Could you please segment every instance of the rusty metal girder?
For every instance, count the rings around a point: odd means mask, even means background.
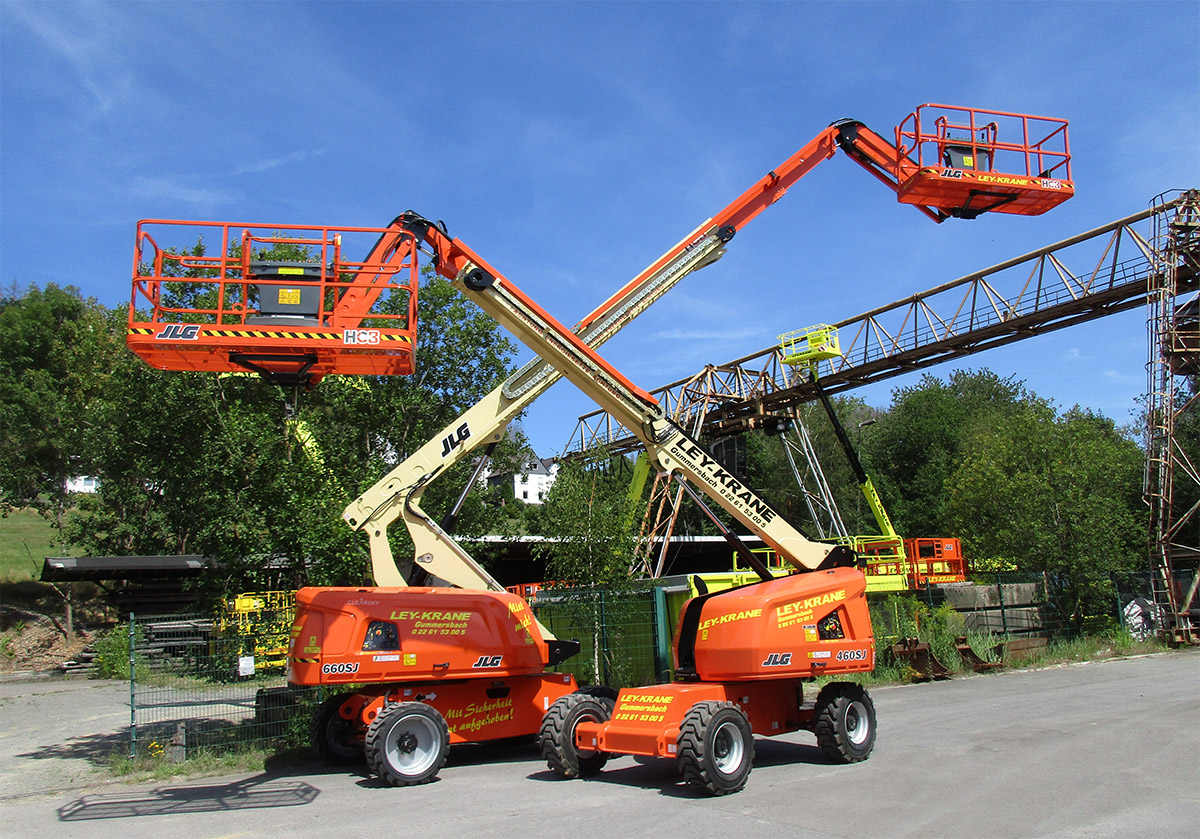
[[[1154,263],[1154,248],[1133,225],[1174,210],[1180,198],[1095,229],[837,323],[844,355],[820,363],[819,378],[827,392],[836,393],[1145,304]],[[706,366],[700,373],[652,392],[677,423],[703,415],[702,433],[728,433],[754,426],[756,418],[780,412],[817,397],[813,388],[782,360],[775,346],[724,364]],[[639,441],[601,410],[580,417],[566,450],[572,454],[606,445],[614,455],[639,450]],[[1197,287],[1196,259],[1192,259],[1178,271],[1178,282],[1185,288]]]

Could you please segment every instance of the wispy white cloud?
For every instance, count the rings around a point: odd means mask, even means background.
[[[170,179],[138,177],[133,179],[130,184],[129,196],[137,200],[149,202],[162,202],[168,205],[186,205],[205,213],[210,213],[237,200],[238,194],[229,190],[190,186]]]
[[[1142,385],[1145,381],[1145,377],[1127,372],[1122,370],[1109,369],[1102,372],[1104,380],[1110,383],[1120,385]]]
[[[36,4],[6,3],[5,12],[32,33],[48,52],[61,58],[73,73],[94,104],[96,115],[106,114],[133,95],[135,77],[126,59],[126,52],[120,45],[120,25],[111,6],[95,3],[71,4],[40,3]]]
[[[230,173],[231,178],[249,174],[260,173],[292,164],[301,162],[310,158],[325,154],[325,149],[311,149],[294,152],[280,157],[241,165]]]

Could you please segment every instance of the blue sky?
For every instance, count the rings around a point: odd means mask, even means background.
[[[1140,211],[1163,190],[1200,186],[1200,4],[1195,2],[389,3],[30,3],[2,0],[0,15],[0,283],[72,284],[111,307],[127,302],[135,223],[141,218],[187,218],[287,224],[382,225],[407,208],[438,219],[565,323],[574,321],[835,119],[854,116],[884,135],[919,103],[940,102],[1070,119],[1076,198],[1037,218],[998,216],[933,225],[841,156],[823,164],[738,235],[723,261],[689,278],[606,347],[605,356],[648,389],[763,348],[786,330],[839,320]],[[1079,403],[1127,423],[1145,386],[1145,318],[1140,309],[992,351],[969,362],[1021,380],[1063,408]],[[541,455],[560,451],[589,402],[564,381],[533,406],[523,425]],[[886,406],[893,388],[917,380],[904,376],[857,392],[873,405]]]

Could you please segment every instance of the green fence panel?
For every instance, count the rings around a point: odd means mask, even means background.
[[[654,684],[660,681],[655,590],[649,586],[629,588],[586,588],[541,590],[531,605],[540,622],[560,639],[580,641],[580,653],[555,668],[561,672],[570,672],[580,684],[601,684],[616,688]]]
[[[130,754],[182,759],[201,751],[215,752],[249,748],[274,748],[307,743],[310,707],[317,698],[311,689],[288,687],[285,656],[263,655],[263,642],[270,634],[261,632],[261,626],[223,627],[209,614],[161,616],[133,616],[130,621],[131,695]],[[267,620],[290,620],[290,615],[266,615]]]

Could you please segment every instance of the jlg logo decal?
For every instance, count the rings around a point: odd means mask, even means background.
[[[792,653],[787,651],[786,653],[770,653],[767,658],[761,665],[765,667],[780,667],[789,665],[791,663]]]
[[[502,659],[502,655],[496,655],[492,656],[480,656],[472,666],[474,668],[495,668],[501,666]]]
[[[167,340],[197,340],[200,329],[200,325],[168,324],[162,331],[155,336],[156,339]]]
[[[454,433],[447,436],[442,440],[443,448],[442,457],[446,458],[455,448],[471,437],[471,432],[467,423],[462,423]]]

